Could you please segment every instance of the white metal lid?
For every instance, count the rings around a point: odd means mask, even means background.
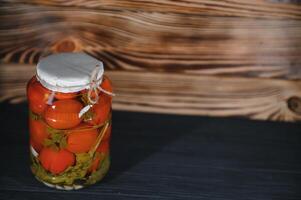
[[[104,68],[102,62],[84,53],[61,53],[59,54],[54,54],[41,59],[38,63],[36,71],[38,80],[40,81],[43,86],[53,91],[66,93],[77,92],[81,90],[89,88],[90,78],[93,71],[97,66],[99,69],[97,73],[97,79],[101,80],[104,72]]]

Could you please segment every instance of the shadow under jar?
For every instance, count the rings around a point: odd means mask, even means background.
[[[109,169],[110,163],[110,146],[111,124],[112,85],[108,78],[104,74],[103,63],[83,53],[62,53],[48,56],[40,60],[37,66],[37,74],[28,82],[27,89],[27,95],[29,107],[30,159],[31,157],[31,169],[36,178],[47,186],[66,190],[79,189],[85,186],[93,184],[102,179]]]

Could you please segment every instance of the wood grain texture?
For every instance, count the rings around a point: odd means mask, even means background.
[[[191,15],[192,14],[208,16],[229,16],[242,17],[284,19],[300,19],[301,15],[300,13],[301,9],[295,1],[278,2],[271,0],[257,0],[253,1],[243,0],[222,0],[218,1],[206,0],[180,0],[176,1],[170,0],[147,0],[143,1],[139,0],[117,0],[113,1],[109,0],[54,0],[50,1],[46,0],[34,0],[30,1],[22,0],[14,0],[14,2],[36,5],[42,5],[64,7],[74,7],[98,9],[123,10],[155,12],[166,12],[187,14]],[[5,0],[8,2],[13,2],[10,0]]]
[[[284,121],[297,121],[301,120],[301,99],[298,97],[301,93],[301,81],[258,79],[260,78],[219,77],[178,74],[172,74],[149,72],[108,71],[107,74],[112,79],[114,88],[117,95],[114,99],[113,106],[114,110],[124,110],[150,112],[214,116],[232,116],[247,117],[253,119]],[[9,100],[16,103],[25,100],[25,86],[27,81],[34,73],[35,66],[31,65],[4,65],[0,67],[0,83],[1,87],[0,101]]]
[[[4,0],[0,9],[0,59],[3,64],[0,68],[0,85],[1,89],[0,100],[9,100],[14,103],[25,100],[25,84],[34,72],[34,64],[43,56],[54,53],[83,51],[103,61],[107,72],[113,80],[118,95],[114,102],[114,108],[120,110],[218,116],[242,116],[254,119],[265,119],[285,121],[300,121],[301,111],[301,5],[296,1],[287,1],[261,0],[251,1],[225,0],[221,1],[199,0],[183,0],[179,1],[163,0],[142,1],[134,0],[99,1],[95,0],[84,1],[80,0],[36,0],[32,1],[18,0],[10,1]]]
[[[0,25],[0,58],[5,62],[35,63],[41,55],[51,53],[66,51],[84,51],[104,61],[108,70],[170,72],[183,74],[273,78],[300,79],[301,75],[301,6],[298,4],[278,3],[260,0],[254,1],[237,1],[233,0],[221,1],[194,0],[178,1],[163,0],[149,1],[134,1],[130,0],[104,1],[66,1],[62,0],[52,1],[36,0],[38,1],[4,1],[0,10],[1,14]]]

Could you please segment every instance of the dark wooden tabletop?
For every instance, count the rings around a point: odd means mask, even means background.
[[[35,180],[29,169],[28,133],[27,128],[27,111],[26,104],[11,105],[3,102],[0,106],[1,114],[1,135],[0,146],[1,156],[0,199],[34,199],[45,200],[68,199],[158,199],[176,199],[257,200],[281,199],[288,200],[301,200],[301,124],[250,121],[241,119],[195,117],[138,113],[130,112],[113,112],[112,164],[111,170],[102,182],[90,187],[76,191],[59,191],[46,187]]]

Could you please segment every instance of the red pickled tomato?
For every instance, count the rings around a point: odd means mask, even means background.
[[[112,126],[110,124],[109,127],[108,127],[102,140],[103,141],[109,140],[111,135],[112,130]]]
[[[65,99],[67,100],[59,100],[55,102],[50,106],[46,109],[44,117],[47,123],[52,127],[56,129],[65,129],[72,128],[80,124],[81,120],[78,115],[80,111],[83,107],[81,103],[75,100],[69,99]]]
[[[110,142],[109,144],[109,139],[111,135],[111,125],[110,125],[105,133],[105,134],[103,138],[101,143],[97,149],[96,152],[107,154],[109,152]],[[91,165],[88,171],[91,172],[92,172],[96,171],[100,163],[103,158],[99,154],[94,160]]]
[[[88,168],[88,172],[91,172],[89,173],[96,171],[100,163],[100,161],[104,158],[102,157],[98,154],[97,155],[95,159],[94,159],[89,169]]]
[[[92,118],[89,120],[87,120],[87,123],[94,125],[98,125],[103,123],[108,119],[110,111],[111,111],[111,104],[109,103],[105,103],[101,98],[98,102],[98,103],[93,105],[91,109],[91,111],[93,114]]]
[[[48,147],[42,149],[40,154],[39,155],[39,159],[42,165],[46,170],[51,172],[53,174],[58,174],[62,172],[70,166],[74,165],[75,161],[75,157],[74,154],[64,149],[56,150],[52,148]]]
[[[43,147],[43,143],[44,141],[48,136],[46,124],[44,123],[40,120],[29,119],[29,124],[30,138],[30,142],[32,146],[35,150],[35,151],[40,152],[40,151]]]
[[[111,92],[113,91],[112,87],[112,83],[111,82],[107,76],[103,76],[103,79],[101,84],[101,88],[105,90],[106,91]],[[112,96],[102,93],[104,92],[99,91],[99,95],[104,95],[106,96],[106,100],[112,101],[110,100],[112,100]],[[88,90],[86,89],[80,92],[83,94],[88,93]],[[95,98],[95,94],[93,91],[91,94],[91,98]]]
[[[101,142],[101,143],[98,147],[96,151],[97,152],[107,154],[109,152],[110,144],[109,140],[108,140]]]
[[[72,99],[76,97],[77,97],[78,93],[74,92],[75,93],[67,93],[55,92],[55,98],[60,100],[65,99]]]
[[[91,111],[93,113],[93,117],[89,120],[87,120],[87,123],[94,125],[97,125],[105,122],[111,110],[112,96],[111,96],[100,91],[99,94],[99,99],[97,103],[92,106]],[[105,76],[104,75],[101,85],[101,87],[105,90],[109,92],[112,92],[112,85],[109,79]],[[95,95],[92,91],[91,98],[95,98]],[[80,93],[86,93],[89,91],[85,90]]]
[[[103,123],[107,120],[108,117],[111,110],[112,96],[109,95],[102,92],[100,92],[99,99],[98,103],[94,105],[91,109],[94,114],[91,121],[89,121],[87,122],[96,125]],[[105,75],[101,84],[101,87],[105,90],[109,92],[112,92],[112,85],[110,80],[109,80]]]
[[[96,141],[98,134],[98,133],[97,129],[92,129],[91,126],[90,126],[86,124],[81,124],[74,129],[69,131],[68,132],[67,144],[66,149],[74,153],[84,153],[89,151],[92,147]],[[76,130],[78,129],[84,129],[82,130]]]
[[[27,95],[28,99],[29,107],[31,111],[37,114],[42,114],[46,108],[49,95],[50,95],[51,91],[42,86],[34,76],[29,82],[27,86]]]
[[[105,155],[108,154],[110,146],[109,140],[106,140],[102,142],[97,149],[96,152],[100,153],[104,153]],[[103,157],[99,156],[98,155],[92,163],[91,166],[88,171],[91,172],[96,171]]]

